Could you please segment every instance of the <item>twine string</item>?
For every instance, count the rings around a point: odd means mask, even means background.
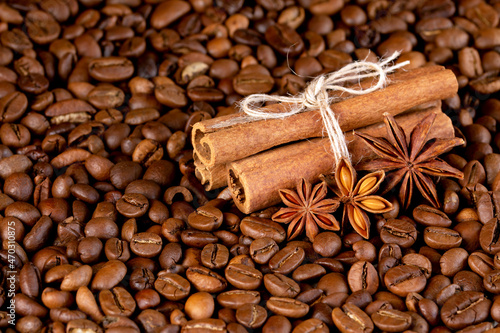
[[[396,50],[392,55],[386,58],[381,58],[376,64],[365,60],[351,63],[335,72],[319,76],[312,80],[301,94],[294,96],[281,96],[262,94],[255,94],[245,97],[239,104],[240,109],[251,117],[265,119],[276,119],[285,118],[301,112],[320,110],[324,128],[329,139],[332,152],[336,163],[343,158],[350,160],[350,156],[344,134],[340,127],[337,117],[329,105],[342,97],[330,97],[329,92],[334,91],[356,95],[368,94],[384,87],[388,81],[387,74],[410,63],[407,61],[397,64],[391,63],[401,54]],[[262,111],[261,106],[267,102],[273,102],[288,103],[294,106],[288,111],[279,113]],[[378,77],[377,82],[367,89],[356,89],[342,86],[345,83],[355,80],[359,81],[373,77]]]

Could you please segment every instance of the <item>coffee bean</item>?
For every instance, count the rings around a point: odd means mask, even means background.
[[[365,290],[372,294],[376,292],[378,288],[379,282],[377,271],[371,263],[364,261],[357,261],[351,268],[348,273],[347,277],[350,289],[354,292],[361,290]]]
[[[417,232],[415,227],[409,222],[404,220],[394,219],[389,219],[382,228],[380,232],[380,237],[384,243],[394,243],[404,248],[412,246],[416,240],[417,236]]]
[[[214,301],[213,297],[209,293],[203,292],[199,292],[190,296],[186,301],[185,309],[186,313],[190,318],[195,319],[204,319],[209,318],[212,316],[214,309]]]
[[[184,278],[177,274],[168,273],[164,271],[160,271],[157,276],[157,279],[154,284],[155,289],[163,296],[169,300],[176,301],[184,298],[188,296],[190,291],[190,283]]]
[[[257,289],[260,285],[263,277],[261,272],[254,268],[241,264],[231,264],[226,267],[225,272],[225,276],[228,282],[235,287],[240,289],[251,290]]]
[[[189,321],[183,326],[183,330],[188,333],[195,332],[199,332],[201,326],[205,331],[210,332],[224,331],[226,327],[226,323],[220,319],[199,319],[197,320],[193,320]]]
[[[470,78],[474,78],[483,74],[483,69],[481,65],[481,60],[478,51],[473,48],[467,47],[458,52],[458,57],[459,65],[461,73]]]
[[[309,310],[309,306],[306,304],[298,301],[291,298],[281,297],[271,297],[266,303],[267,308],[277,315],[281,315],[292,318],[299,318],[305,315]]]
[[[159,30],[167,26],[185,14],[190,11],[190,5],[181,1],[175,1],[171,3],[165,3],[155,9],[151,16],[151,24],[154,28]]]
[[[439,210],[427,205],[419,205],[414,209],[413,213],[413,217],[417,223],[421,224],[425,226],[444,227],[449,227],[452,222],[447,215]]]
[[[223,220],[223,216],[221,211],[215,207],[207,205],[197,209],[197,210],[188,216],[188,223],[192,228],[204,231],[213,231],[219,228]]]
[[[388,290],[399,296],[404,297],[411,292],[421,292],[425,287],[427,282],[426,278],[424,274],[417,266],[409,265],[402,265],[394,267],[388,270],[384,277],[384,281],[386,286]]]
[[[358,307],[352,304],[346,304],[341,307],[337,307],[333,309],[332,316],[333,321],[336,327],[342,332],[348,332],[352,331],[359,330],[373,331],[374,326],[372,321],[369,316]]]
[[[90,61],[88,68],[89,73],[92,78],[106,82],[112,82],[119,81],[127,79],[133,75],[134,71],[134,67],[131,61],[125,58],[121,57],[104,57]]]
[[[240,74],[233,79],[233,86],[236,92],[242,95],[249,95],[257,93],[267,93],[272,89],[274,85],[274,81],[272,77],[268,75],[264,74]]]
[[[299,294],[300,290],[300,286],[293,280],[279,273],[273,274],[266,274],[264,277],[264,285],[271,295],[280,297],[284,297],[295,298]]]
[[[267,263],[279,250],[279,248],[275,241],[271,238],[265,237],[264,238],[260,238],[253,241],[250,245],[250,254],[252,258],[256,263],[263,264]]]
[[[380,309],[371,315],[371,317],[375,326],[382,330],[389,331],[403,331],[407,329],[411,326],[412,320],[411,316],[407,313],[392,309],[384,310]]]
[[[124,288],[120,287],[116,287],[110,290],[102,290],[99,294],[99,302],[101,306],[103,312],[107,315],[111,316],[115,315],[119,315],[128,317],[133,313],[136,307],[136,303],[133,297]]]
[[[182,231],[180,236],[183,243],[189,246],[197,247],[199,248],[203,248],[207,245],[211,243],[216,243],[219,239],[211,233],[202,231],[188,230]]]
[[[452,296],[443,304],[441,312],[441,319],[447,327],[458,330],[482,321],[487,317],[491,306],[491,301],[485,298],[483,293],[471,291],[464,291]]]
[[[293,273],[293,278],[297,281],[301,281],[319,278],[325,274],[326,274],[326,269],[322,266],[318,264],[306,264],[299,266]]]
[[[192,283],[197,290],[201,291],[205,291],[210,293],[219,292],[225,289],[227,285],[226,281],[223,277],[207,268],[199,266],[198,267],[189,267],[186,271],[186,276],[188,280]]]
[[[262,326],[267,318],[267,312],[265,308],[261,306],[253,304],[246,304],[237,309],[236,314],[236,318],[239,323],[248,328],[254,329]]]
[[[305,257],[305,252],[303,248],[294,246],[286,246],[272,257],[269,262],[269,267],[272,271],[276,273],[287,274],[291,272],[295,269],[301,264]]]
[[[217,297],[217,301],[221,306],[232,309],[236,309],[240,308],[243,304],[258,304],[261,299],[260,293],[258,291],[244,290],[231,290],[233,291],[228,291],[220,293]]]
[[[444,276],[453,276],[457,273],[465,268],[467,264],[467,260],[469,255],[467,251],[461,248],[454,248],[449,250],[444,253],[440,260],[441,272]]]
[[[303,41],[297,33],[286,25],[277,24],[272,26],[267,29],[265,34],[265,38],[269,45],[271,45],[275,50],[284,55],[288,54],[294,56],[302,52],[304,48],[304,44]]]
[[[440,227],[427,227],[424,231],[424,240],[428,246],[433,248],[442,250],[446,250],[451,248],[460,246],[462,239],[459,233],[455,231],[446,228]]]
[[[23,116],[28,106],[28,101],[26,95],[17,91],[14,91],[0,98],[0,115],[1,119],[5,122],[14,122]]]
[[[160,253],[162,249],[162,241],[160,236],[154,233],[150,232],[144,232],[142,233],[135,234],[132,238],[130,242],[130,250],[135,254],[142,257],[149,258],[154,257]]]
[[[292,326],[290,322],[286,317],[282,316],[278,316],[274,315],[269,317],[266,322],[262,328],[262,332],[267,333],[272,332],[276,332],[280,333],[285,332],[289,332],[292,330]]]
[[[127,217],[132,218],[139,217],[145,214],[149,208],[149,202],[147,198],[143,195],[138,193],[127,193],[122,196],[116,203],[116,208],[119,213]]]
[[[125,276],[127,271],[125,264],[120,261],[116,260],[111,260],[106,262],[95,275],[92,281],[91,286],[93,290],[99,290],[110,289],[120,283]]]

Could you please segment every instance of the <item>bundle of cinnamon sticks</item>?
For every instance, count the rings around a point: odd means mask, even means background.
[[[280,201],[278,190],[285,188],[294,188],[301,177],[311,182],[317,181],[319,174],[333,172],[335,165],[328,138],[323,138],[323,123],[319,111],[307,111],[286,118],[262,120],[240,113],[219,117],[197,123],[193,126],[192,139],[197,177],[208,190],[228,186],[237,207],[246,214],[276,204]],[[454,131],[451,121],[441,110],[441,100],[452,96],[458,91],[458,84],[454,73],[439,66],[431,66],[405,71],[401,71],[388,76],[389,84],[384,88],[365,95],[353,96],[341,95],[331,107],[337,116],[339,124],[346,135],[346,140],[354,163],[364,158],[372,157],[372,151],[351,133],[354,130],[376,136],[387,136],[383,121],[383,113],[387,112],[394,116],[406,133],[410,133],[419,120],[431,112],[438,113],[435,122],[431,130],[430,137],[450,138],[454,136]],[[265,106],[266,112],[284,112],[291,107],[285,103]],[[356,84],[361,90],[369,87],[374,83],[372,78]]]

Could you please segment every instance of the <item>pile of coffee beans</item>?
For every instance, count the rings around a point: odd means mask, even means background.
[[[143,0],[7,0],[0,3],[0,270],[0,326],[4,332],[163,332],[402,332],[500,332],[500,277],[500,132],[496,131],[500,116],[500,37],[498,0]],[[397,50],[403,51],[398,61],[411,60],[408,69],[437,63],[453,70],[461,87],[457,95],[444,101],[443,107],[457,125],[456,134],[468,142],[442,158],[465,173],[464,180],[436,179],[442,208],[433,208],[415,193],[410,209],[404,211],[393,196],[394,210],[382,216],[372,216],[372,239],[366,240],[346,229],[343,233],[321,232],[312,243],[305,237],[291,241],[286,240],[286,226],[270,220],[279,206],[245,216],[234,207],[227,190],[206,192],[195,176],[190,136],[193,123],[238,111],[236,104],[243,96],[255,93],[296,94],[316,75],[336,70],[358,59],[374,61]]]

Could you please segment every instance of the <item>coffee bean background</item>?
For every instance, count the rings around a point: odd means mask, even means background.
[[[3,332],[279,332],[483,332],[494,329],[500,319],[500,137],[497,124],[500,120],[500,29],[499,24],[500,0],[166,0],[9,0],[0,2],[0,326]],[[193,123],[237,112],[237,102],[247,94],[297,94],[317,75],[334,71],[356,60],[374,61],[397,50],[403,52],[397,62],[411,60],[408,69],[437,63],[454,71],[460,86],[458,94],[444,101],[443,107],[456,126],[456,134],[467,142],[442,158],[464,172],[464,180],[436,179],[442,208],[437,210],[415,195],[409,210],[402,211],[394,195],[388,194],[395,210],[374,218],[371,240],[352,233],[321,232],[315,239],[286,240],[286,226],[270,221],[277,206],[246,216],[234,207],[226,190],[206,192],[195,176],[190,136]]]

